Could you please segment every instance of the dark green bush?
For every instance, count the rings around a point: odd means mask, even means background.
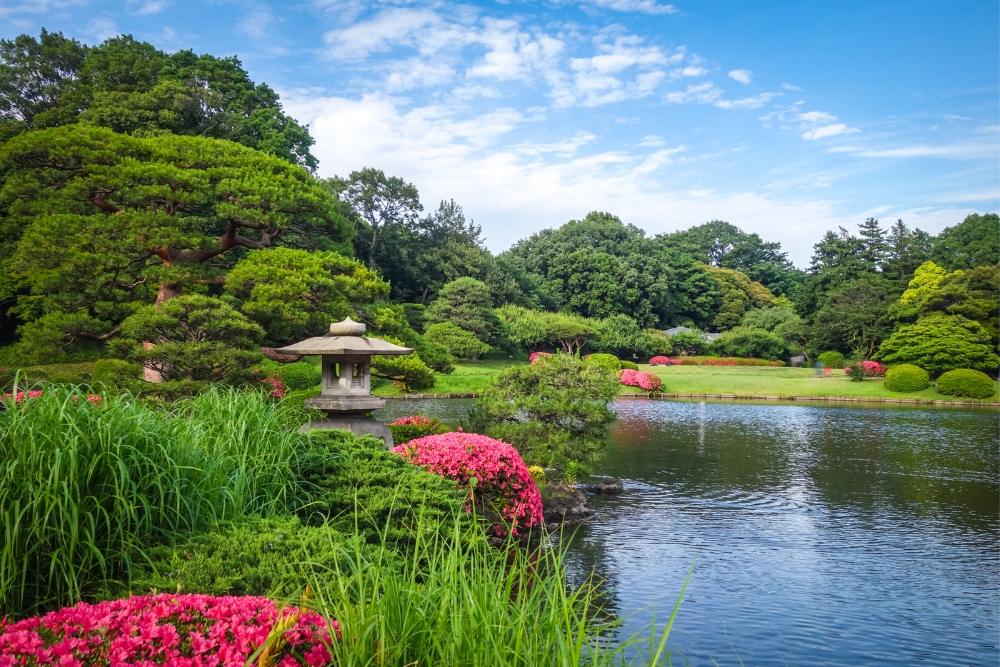
[[[102,359],[95,362],[91,374],[91,385],[97,389],[101,389],[101,386],[114,390],[123,391],[133,387],[141,381],[142,375],[142,368],[140,364],[117,359]]]
[[[846,360],[843,354],[837,351],[828,351],[821,354],[817,357],[818,361],[822,363],[828,368],[841,369],[846,367]]]
[[[669,337],[674,353],[682,356],[697,355],[703,354],[706,351],[708,344],[698,331],[680,331]]]
[[[283,599],[301,593],[309,581],[329,570],[349,568],[348,559],[360,549],[370,550],[375,548],[357,544],[359,537],[348,537],[326,525],[314,526],[303,525],[299,517],[267,518],[253,517],[220,525],[210,531],[195,535],[173,546],[156,547],[148,552],[146,561],[136,567],[128,590],[109,589],[109,597],[118,597],[126,593],[145,594],[151,590],[219,595],[253,595]]]
[[[620,360],[620,368],[625,369],[638,370],[638,365],[633,362],[624,360]]]
[[[465,498],[450,481],[422,470],[385,449],[381,440],[370,437],[357,438],[345,431],[309,431],[310,449],[299,465],[300,494],[306,501],[298,513],[310,524],[329,522],[335,529],[354,535],[355,525],[371,544],[380,543],[383,532],[388,544],[403,550],[411,548],[420,529],[435,530],[453,515],[464,515]]]
[[[604,368],[611,372],[616,372],[622,369],[625,362],[621,362],[618,358],[611,354],[605,353],[596,353],[588,356],[585,360],[587,363],[599,366]]]
[[[410,392],[433,388],[435,381],[434,373],[422,360],[417,354],[406,356],[372,356],[372,376],[392,380],[395,386],[405,392]]]
[[[942,374],[937,381],[937,388],[939,392],[946,395],[984,399],[992,397],[996,391],[994,381],[987,375],[980,371],[969,369],[956,369]]]
[[[929,374],[925,370],[910,364],[900,364],[887,369],[884,383],[887,390],[898,392],[911,392],[920,391],[929,387]]]
[[[765,329],[738,326],[722,334],[709,346],[722,356],[727,357],[741,357],[760,358],[770,360],[776,360],[784,354],[787,346],[783,338]]]
[[[292,363],[283,365],[276,371],[279,378],[289,390],[300,390],[309,389],[320,385],[322,378],[322,373],[320,368],[304,361]]]

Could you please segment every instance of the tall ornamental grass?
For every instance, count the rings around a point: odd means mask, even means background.
[[[643,635],[626,633],[623,621],[603,611],[598,588],[591,582],[572,586],[562,547],[529,549],[511,543],[503,549],[487,548],[482,534],[467,534],[457,521],[451,530],[431,535],[403,566],[390,557],[391,549],[352,551],[345,564],[316,570],[310,585],[310,606],[338,625],[340,639],[331,643],[332,664],[342,667],[441,665],[496,667],[658,665],[671,663],[666,644],[681,598],[657,635],[655,619],[651,631]]]
[[[256,512],[268,514],[283,511],[292,500],[288,497],[293,461],[300,438],[288,428],[295,416],[261,394],[215,389],[168,410],[156,409],[126,397],[105,399],[94,404],[76,387],[47,389],[39,396],[22,400],[6,399],[0,408],[0,515],[3,521],[3,538],[0,544],[0,615],[33,613],[78,601],[110,581],[127,579],[133,563],[147,548],[202,528],[214,522]]]

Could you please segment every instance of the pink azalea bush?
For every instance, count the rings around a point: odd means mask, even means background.
[[[867,360],[861,362],[864,377],[884,377],[887,369],[884,365],[874,361]],[[849,366],[844,369],[845,374],[850,374],[851,370],[851,366]]]
[[[415,439],[431,435],[446,433],[452,429],[436,419],[432,419],[419,415],[408,416],[387,424],[395,444],[404,444]]]
[[[0,667],[31,665],[143,667],[157,665],[168,667],[242,667],[255,651],[266,642],[274,629],[288,629],[283,634],[274,637],[261,655],[269,665],[288,667],[303,665],[328,665],[331,659],[329,650],[330,636],[325,619],[317,613],[290,607],[279,608],[274,601],[261,597],[158,594],[154,596],[140,596],[92,604],[84,603],[13,623],[0,622]],[[339,635],[339,626],[333,621],[333,631]]]
[[[651,393],[656,393],[660,391],[662,387],[662,382],[660,378],[654,374],[650,373],[637,371],[630,369],[623,369],[619,375],[619,381],[623,384],[627,386],[639,387]]]
[[[664,356],[653,356],[649,361],[649,366],[670,366],[675,365],[680,363],[680,360],[674,360],[668,357]]]
[[[284,383],[280,379],[273,377],[267,377],[259,381],[264,385],[270,388],[270,396],[277,398],[281,398],[285,396],[287,389]]]
[[[549,357],[553,354],[545,352],[534,352],[529,355],[529,363],[534,364],[540,357]]]
[[[453,432],[420,438],[394,448],[393,452],[429,471],[455,481],[460,488],[469,490],[471,501],[476,503],[482,514],[490,521],[498,520],[510,528],[512,534],[517,536],[519,527],[529,528],[542,522],[542,504],[541,495],[522,458],[513,446],[486,436],[472,433]],[[494,528],[498,534],[504,534],[505,526],[497,524]]]

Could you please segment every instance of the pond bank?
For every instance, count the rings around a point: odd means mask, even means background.
[[[964,407],[1000,407],[1000,402],[913,399],[846,396],[786,396],[723,394],[691,394],[665,393],[652,397],[639,393],[624,393],[617,398],[625,399],[668,400],[675,399],[730,400],[743,400],[777,402],[886,403],[895,404],[910,404]],[[478,393],[423,394],[407,394],[389,397],[400,400],[463,399],[475,399],[479,397]]]

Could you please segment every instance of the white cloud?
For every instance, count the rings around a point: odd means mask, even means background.
[[[801,87],[783,82],[780,86],[784,89],[794,91],[802,91],[803,89]]]
[[[119,34],[118,28],[113,20],[103,19],[95,19],[89,22],[84,32],[99,41],[103,41]]]
[[[24,2],[11,4],[6,6],[0,5],[0,18],[8,18],[17,14],[42,14],[49,16],[56,12],[78,6],[85,6],[88,0],[29,0]],[[11,18],[13,24],[16,21]]]
[[[744,84],[750,84],[752,79],[752,73],[750,70],[742,69],[737,69],[729,72],[728,76],[737,81]]]
[[[421,51],[435,51],[434,44],[440,45],[446,40],[441,28],[447,33],[451,32],[434,11],[424,9],[395,8],[381,12],[369,20],[356,23],[346,28],[327,32],[324,36],[325,41],[329,48],[329,56],[341,59],[363,59],[374,53],[388,50],[400,45],[414,45],[423,40]]]
[[[862,157],[885,158],[943,157],[941,158],[963,159],[996,158],[998,150],[996,145],[989,145],[977,142],[938,145],[914,145],[894,148],[880,149],[874,149],[852,146],[842,146],[830,148],[829,152],[840,153],[848,153]]]
[[[715,106],[725,109],[740,109],[759,108],[781,93],[775,93],[765,92],[756,96],[734,100],[720,100],[715,102]]]
[[[942,117],[950,122],[957,121],[970,121],[971,118],[958,115],[951,114],[947,114]]]
[[[665,145],[663,138],[656,135],[651,134],[644,136],[636,146],[643,147],[656,147]]]
[[[814,140],[847,133],[856,133],[861,131],[855,128],[848,128],[844,123],[836,123],[819,127],[813,130],[807,131],[803,133],[802,138],[808,140]]]
[[[138,0],[128,0],[128,5],[142,5],[133,12],[140,15],[149,15],[158,13],[164,9],[169,3],[164,0],[149,0],[143,3]]]
[[[679,11],[673,4],[660,4],[653,0],[583,0],[588,4],[603,8],[624,12],[634,12],[650,14],[674,14]]]
[[[799,113],[795,119],[805,123],[831,123],[837,120],[837,117],[829,113],[817,111],[809,111],[811,112]]]
[[[415,182],[425,203],[454,197],[484,229],[491,249],[497,251],[542,228],[556,226],[594,210],[609,210],[652,234],[682,229],[713,219],[728,219],[745,230],[774,238],[774,220],[795,220],[797,224],[782,229],[782,245],[799,266],[806,265],[817,237],[839,225],[851,226],[864,217],[863,212],[837,213],[840,202],[814,199],[783,200],[753,192],[727,191],[704,188],[682,190],[670,187],[673,163],[686,146],[666,147],[647,156],[620,150],[577,155],[596,140],[585,129],[555,144],[546,142],[505,144],[511,131],[530,132],[534,119],[512,109],[461,120],[443,107],[401,108],[392,98],[370,95],[357,100],[338,97],[303,97],[282,93],[287,111],[304,123],[309,123],[322,175],[344,174],[368,164]]]

